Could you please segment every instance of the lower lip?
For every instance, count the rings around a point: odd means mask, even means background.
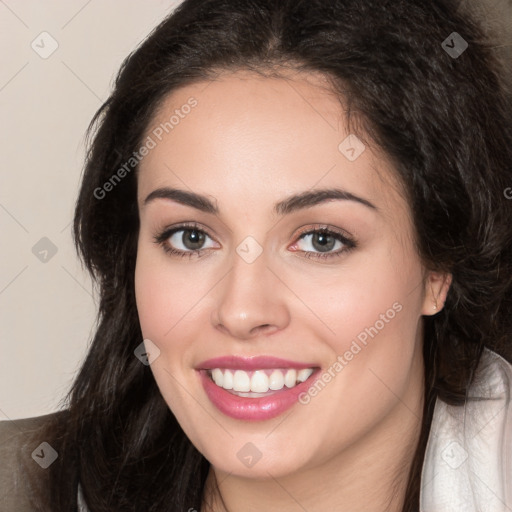
[[[260,421],[270,419],[278,416],[293,406],[298,400],[299,395],[309,389],[314,381],[314,377],[320,372],[318,368],[308,379],[292,388],[285,387],[281,390],[275,392],[271,395],[254,398],[241,397],[233,394],[218,386],[211,379],[206,370],[199,370],[199,374],[204,388],[207,395],[210,400],[217,409],[226,415],[239,420],[256,421]]]

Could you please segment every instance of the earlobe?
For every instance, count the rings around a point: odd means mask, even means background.
[[[442,310],[444,306],[448,292],[452,282],[452,274],[448,273],[443,273],[431,272],[426,276],[425,287],[425,296],[422,311],[422,315],[431,316],[436,314]]]

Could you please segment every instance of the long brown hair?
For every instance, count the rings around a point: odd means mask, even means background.
[[[91,512],[136,511],[155,512],[200,509],[209,462],[191,444],[160,394],[150,370],[133,355],[142,338],[134,297],[134,273],[139,222],[136,199],[136,167],[104,195],[97,193],[140,146],[150,119],[169,92],[192,83],[210,79],[217,70],[251,69],[261,72],[277,72],[281,66],[323,73],[353,113],[362,119],[361,136],[370,138],[394,161],[397,173],[405,188],[415,224],[418,253],[428,268],[451,272],[454,278],[443,311],[424,320],[425,408],[421,436],[410,471],[403,512],[418,512],[420,475],[435,399],[461,405],[485,346],[492,348],[511,361],[512,307],[512,203],[503,193],[512,183],[512,97],[503,79],[504,65],[482,27],[453,0],[418,2],[406,0],[184,0],[123,63],[112,93],[90,124],[91,142],[75,213],[74,234],[79,255],[97,283],[100,298],[97,328],[86,358],[65,403],[66,407],[45,430],[44,437],[59,451],[59,459],[46,471],[47,483],[36,496],[34,509],[54,512],[75,510],[78,480]],[[469,45],[461,55],[450,54],[442,43],[455,32]]]

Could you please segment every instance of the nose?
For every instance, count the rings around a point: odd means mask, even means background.
[[[270,268],[263,252],[254,262],[248,263],[237,255],[233,259],[233,266],[231,270],[223,281],[223,285],[219,287],[211,317],[212,324],[217,329],[234,338],[246,340],[265,334],[271,334],[286,327],[290,321],[290,316],[286,301],[286,288]]]

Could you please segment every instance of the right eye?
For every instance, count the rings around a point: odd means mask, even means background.
[[[201,257],[208,248],[203,248],[206,238],[210,238],[209,235],[196,224],[183,224],[166,230],[154,237],[155,243],[161,245],[165,252],[174,256],[191,258],[193,256]]]

